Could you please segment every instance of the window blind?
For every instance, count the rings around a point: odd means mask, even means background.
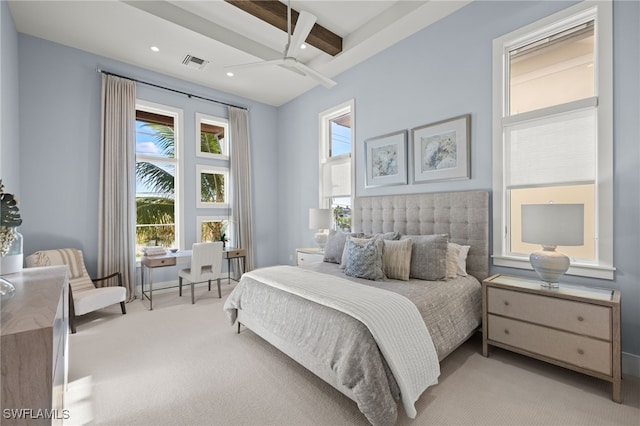
[[[509,158],[506,179],[507,188],[571,183],[590,182],[595,181],[596,161],[596,108],[589,108],[584,110],[562,113],[511,125],[505,127],[506,148]]]
[[[323,198],[328,199],[328,198],[347,197],[351,195],[351,159],[349,155],[342,156],[329,158],[322,166],[323,192]]]

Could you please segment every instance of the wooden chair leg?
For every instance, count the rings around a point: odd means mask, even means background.
[[[181,298],[182,294],[182,277],[179,277],[179,295]]]
[[[195,283],[191,282],[191,292],[192,304],[196,303],[195,302],[194,295],[194,284]]]
[[[211,291],[211,281],[209,278],[208,283],[208,291]]]
[[[217,285],[219,298],[221,298],[221,285],[220,278],[217,278]]]
[[[75,315],[70,315],[69,318],[69,324],[71,331],[72,334],[75,334],[76,332],[75,319]]]
[[[123,301],[124,302],[120,302],[122,313],[123,315],[127,313],[126,312],[125,302]]]
[[[69,302],[68,315],[68,320],[70,329],[72,334],[76,334],[75,317],[75,308],[73,298],[72,290],[70,286],[69,287],[69,297],[68,304]]]

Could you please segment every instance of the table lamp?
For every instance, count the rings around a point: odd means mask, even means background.
[[[311,208],[309,211],[309,228],[314,229],[318,231],[313,238],[322,251],[326,244],[328,236],[327,230],[331,227],[331,209]]]
[[[568,269],[570,265],[569,257],[557,251],[555,246],[581,246],[584,242],[584,204],[558,204],[551,203],[547,204],[536,204],[522,205],[522,242],[542,245],[542,250],[530,253],[530,263],[542,281],[542,287],[557,288],[559,279]]]

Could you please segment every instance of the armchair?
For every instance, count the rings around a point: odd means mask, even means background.
[[[26,267],[48,266],[67,265],[69,269],[69,321],[71,332],[76,333],[75,317],[103,308],[116,303],[120,303],[122,314],[126,314],[125,302],[126,298],[126,289],[123,285],[121,273],[117,272],[101,278],[91,279],[84,265],[82,250],[68,248],[64,249],[37,251],[26,258]],[[96,283],[107,280],[112,278],[117,278],[118,286],[96,287]]]

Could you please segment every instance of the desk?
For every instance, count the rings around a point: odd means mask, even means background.
[[[242,273],[244,273],[246,268],[246,249],[240,248],[225,248],[223,252],[223,258],[227,260],[228,276],[228,282],[230,283],[231,278],[230,275],[230,270],[231,260],[235,259],[238,263],[238,268],[240,260],[242,260]]]
[[[143,256],[141,259],[141,299],[147,298],[150,303],[150,310],[153,310],[153,304],[152,295],[153,291],[152,276],[152,270],[155,268],[173,266],[184,263],[189,263],[192,255],[192,250],[180,250],[175,253],[167,253],[162,255],[150,256]],[[239,263],[242,259],[242,273],[245,273],[246,263],[246,250],[241,248],[225,248],[223,251],[223,259],[227,259],[228,275],[228,280],[231,281],[230,272],[231,261],[235,259]],[[148,269],[149,291],[145,293],[145,268]]]
[[[141,259],[141,298],[143,301],[146,296],[150,303],[150,310],[153,310],[153,302],[152,295],[153,291],[152,276],[152,269],[160,267],[175,266],[182,263],[189,263],[191,258],[192,252],[191,250],[181,250],[174,253],[169,252],[165,254],[153,256],[143,256]],[[145,266],[149,271],[149,293],[145,293]]]

